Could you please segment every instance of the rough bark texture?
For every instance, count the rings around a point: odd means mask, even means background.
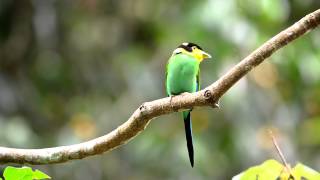
[[[60,163],[75,159],[81,159],[90,156],[99,154],[110,151],[127,142],[145,129],[150,120],[161,115],[171,113],[179,110],[191,108],[197,106],[209,106],[216,107],[215,104],[224,93],[253,68],[258,65],[271,55],[277,50],[316,27],[320,24],[320,8],[318,10],[306,16],[262,45],[230,70],[223,76],[214,83],[202,90],[198,92],[190,94],[188,93],[173,97],[172,99],[166,98],[143,103],[131,116],[126,122],[111,132],[105,135],[83,143],[67,146],[63,146],[51,148],[39,149],[19,149],[3,147],[0,147],[0,163],[38,164],[45,164]]]

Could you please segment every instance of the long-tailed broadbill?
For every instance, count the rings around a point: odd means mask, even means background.
[[[211,58],[211,55],[202,50],[202,49],[199,45],[192,43],[183,43],[174,50],[167,64],[166,71],[166,91],[168,95],[172,98],[174,95],[178,95],[186,92],[191,93],[198,91],[200,88],[199,76],[200,70],[200,63],[205,59]],[[192,132],[191,114],[191,109],[182,112],[184,122],[186,139],[189,158],[192,168],[194,165],[194,154]]]

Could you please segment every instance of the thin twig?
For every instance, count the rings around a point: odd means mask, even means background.
[[[278,155],[279,155],[282,162],[286,167],[289,167],[289,165],[286,160],[276,140],[271,130],[269,130],[269,134],[272,139],[273,143],[273,144],[275,147],[278,153]]]
[[[216,107],[215,105],[223,94],[225,94],[230,88],[253,68],[262,62],[276,51],[282,47],[316,27],[320,24],[320,8],[300,20],[293,25],[272,38],[257,49],[231,69],[213,84],[198,92],[190,94],[186,94],[175,96],[170,103],[170,98],[165,98],[143,103],[131,116],[127,121],[111,132],[105,135],[83,143],[72,145],[41,149],[19,149],[3,147],[0,147],[0,163],[39,164],[45,164],[60,163],[76,159],[80,159],[110,151],[127,142],[145,129],[150,120],[165,114],[171,113],[177,110],[188,109],[197,106],[209,106]]]
[[[269,134],[272,139],[273,143],[273,145],[274,145],[281,160],[286,169],[287,170],[285,171],[290,173],[290,177],[291,175],[293,178],[293,176],[290,164],[288,164],[285,157],[284,156],[284,155],[281,150],[274,135],[273,136],[273,132],[270,130],[269,129]]]

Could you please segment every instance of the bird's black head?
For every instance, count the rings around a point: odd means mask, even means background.
[[[179,47],[178,45],[178,48],[182,48],[189,52],[192,52],[192,47],[196,47],[200,50],[202,50],[202,48],[198,45],[194,43],[190,42],[184,42],[186,43],[182,43]]]
[[[175,56],[179,54],[182,54],[194,57],[195,58],[200,62],[205,59],[211,58],[211,55],[203,51],[201,47],[198,45],[194,43],[190,43],[191,42],[187,43],[183,43],[174,50],[172,56]]]

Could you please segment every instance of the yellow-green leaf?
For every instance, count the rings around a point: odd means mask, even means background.
[[[293,176],[295,180],[303,180],[301,179],[313,180],[320,179],[320,174],[316,171],[302,164],[298,163],[293,169],[287,170],[287,168],[282,164],[274,160],[268,160],[266,161],[260,165],[252,167],[238,175],[232,178],[234,179],[231,180],[258,180],[287,180],[291,177]]]
[[[33,173],[33,177],[32,178],[36,180],[45,179],[51,179],[51,177],[44,173],[38,170],[35,170]]]
[[[16,168],[11,166],[9,166],[5,168],[3,175],[5,179],[6,180],[32,180],[32,169],[29,167]]]
[[[233,180],[248,180],[252,179],[267,180],[276,179],[279,175],[280,170],[281,172],[283,165],[274,160],[268,160],[261,164],[262,165],[252,167],[247,170],[239,175],[233,178]]]
[[[33,170],[29,167],[24,167],[18,168],[10,166],[9,166],[5,168],[3,176],[4,176],[5,180],[38,180],[45,179],[49,179],[52,177],[50,177],[44,173],[38,170],[32,171]]]
[[[316,171],[300,163],[298,163],[292,170],[292,172],[295,178],[298,179],[302,179],[315,180],[319,179],[320,180],[320,173],[319,173]]]

